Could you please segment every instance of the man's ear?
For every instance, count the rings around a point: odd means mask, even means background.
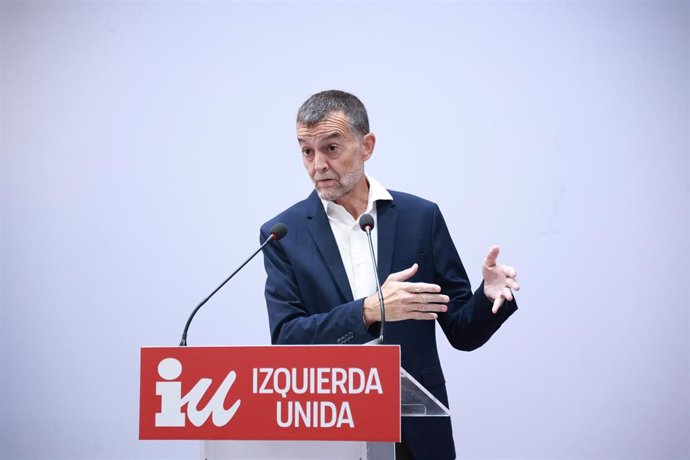
[[[362,145],[364,149],[363,154],[363,160],[366,161],[372,156],[376,141],[375,133],[371,132],[362,137]]]

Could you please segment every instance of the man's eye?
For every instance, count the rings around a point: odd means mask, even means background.
[[[336,152],[338,149],[337,145],[330,145],[328,148],[329,152]]]
[[[306,149],[302,149],[302,152],[303,156],[310,156],[312,152],[311,149],[305,148]]]

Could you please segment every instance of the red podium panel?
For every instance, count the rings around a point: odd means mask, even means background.
[[[392,442],[400,440],[400,350],[398,346],[337,346],[177,347],[141,348],[140,424],[139,439],[256,440],[327,440]]]

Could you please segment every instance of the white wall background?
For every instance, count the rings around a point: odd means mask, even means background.
[[[0,303],[0,458],[198,458],[198,442],[138,442],[138,349],[145,345],[176,345],[188,312],[258,244],[258,225],[311,191],[294,137],[294,115],[301,102],[316,91],[338,87],[355,93],[366,103],[379,143],[367,169],[389,187],[412,192],[439,202],[475,286],[484,253],[494,241],[504,247],[503,260],[519,267],[521,309],[487,345],[469,355],[442,345],[458,451],[463,458],[662,459],[690,458],[690,397],[688,259],[690,172],[690,8],[688,2],[481,2],[405,3],[63,2],[0,2]],[[190,344],[267,344],[269,339],[263,295],[264,268],[257,259],[201,311],[189,334]]]

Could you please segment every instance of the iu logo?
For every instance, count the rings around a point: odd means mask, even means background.
[[[228,409],[224,409],[224,402],[236,378],[236,371],[229,372],[206,406],[202,409],[198,408],[200,401],[213,382],[210,378],[201,378],[186,395],[182,395],[182,382],[176,381],[182,373],[182,365],[176,358],[165,358],[158,364],[158,374],[164,381],[156,381],[156,393],[161,399],[161,411],[155,414],[155,427],[185,427],[186,418],[182,408],[187,405],[187,416],[193,425],[199,427],[205,423],[211,414],[213,424],[218,427],[224,426],[232,419],[240,405],[242,401],[238,400]]]

